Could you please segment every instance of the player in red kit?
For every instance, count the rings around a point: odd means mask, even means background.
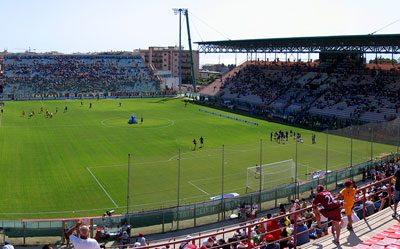
[[[317,220],[319,228],[321,226],[320,215],[321,214],[332,221],[332,227],[336,237],[334,240],[335,243],[339,243],[340,232],[341,212],[341,206],[339,202],[337,202],[329,191],[325,190],[323,185],[317,185],[317,194],[312,204],[313,210]],[[322,206],[322,209],[318,209],[318,205]]]

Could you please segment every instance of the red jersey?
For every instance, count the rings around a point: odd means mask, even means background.
[[[317,194],[313,202],[313,205],[316,205],[321,204],[325,210],[331,210],[340,207],[340,205],[333,197],[330,192],[326,191],[322,191]]]

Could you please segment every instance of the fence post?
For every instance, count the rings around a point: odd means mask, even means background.
[[[294,223],[293,238],[294,248],[297,248],[297,225],[298,227],[297,214],[298,214],[296,210],[294,217],[294,221],[295,219]]]
[[[165,208],[161,207],[162,211],[162,233],[166,232],[165,231],[165,214],[164,209]]]
[[[338,173],[336,170],[335,181],[335,186],[336,184],[335,188],[339,187],[338,186]]]
[[[389,180],[388,196],[388,204],[390,207],[392,200],[392,181],[393,177],[390,177]]]
[[[94,238],[94,220],[92,217],[90,220],[90,229],[91,227],[90,233],[90,237],[93,238]]]
[[[247,231],[247,240],[248,246],[251,242],[251,226],[248,226]]]
[[[363,211],[362,209],[363,213],[363,218],[365,221],[366,217],[366,189],[363,189]]]
[[[196,215],[197,217],[196,211],[197,207],[196,209],[196,201],[194,204],[194,227],[196,227],[197,219],[197,218]]]
[[[277,188],[275,188],[275,209],[277,206]]]
[[[25,245],[26,241],[26,222],[22,222],[23,226],[23,245]]]

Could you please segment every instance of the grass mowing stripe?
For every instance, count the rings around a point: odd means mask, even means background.
[[[119,207],[109,194],[98,180],[96,177],[88,167],[86,168],[95,180],[100,187],[108,197],[115,206],[117,208]]]

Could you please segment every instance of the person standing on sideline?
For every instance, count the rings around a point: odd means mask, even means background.
[[[340,204],[334,199],[332,195],[329,191],[325,190],[323,185],[317,185],[317,194],[312,204],[313,211],[317,220],[318,228],[321,228],[321,213],[325,217],[332,220],[332,227],[335,234],[335,238],[333,242],[337,244],[339,243],[340,232],[341,212]],[[322,209],[318,209],[318,205],[322,205]]]
[[[65,234],[65,238],[69,239],[72,243],[75,249],[100,249],[100,247],[98,243],[95,239],[89,238],[89,227],[86,225],[82,225],[82,223],[79,219],[74,226],[68,230]],[[77,232],[77,236],[73,235],[74,230],[75,231]]]
[[[344,202],[343,203],[343,207],[345,211],[345,213],[348,219],[347,229],[351,231],[352,230],[353,230],[352,224],[353,222],[352,217],[353,209],[355,198],[356,190],[353,186],[353,184],[351,180],[346,180],[344,183],[345,188],[340,191],[338,196],[336,197],[339,198],[343,198]]]
[[[398,203],[400,200],[400,167],[398,167],[395,172],[394,174],[395,178],[395,183],[393,195],[394,207],[394,212],[392,216],[394,218],[398,217],[397,210]]]
[[[144,119],[142,115],[141,118],[141,124],[143,124]]]
[[[200,140],[200,147],[201,149],[204,145],[204,138],[201,136],[199,140]]]

